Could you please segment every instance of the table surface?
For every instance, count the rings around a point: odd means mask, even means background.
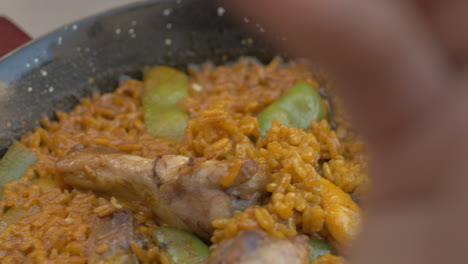
[[[23,29],[28,34],[34,38],[39,37],[63,25],[114,7],[138,1],[136,0],[0,0],[0,16],[5,16]]]

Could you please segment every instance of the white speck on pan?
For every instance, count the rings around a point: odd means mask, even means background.
[[[265,31],[265,30],[260,24],[256,24],[256,26],[261,33],[264,33]]]
[[[115,31],[115,32],[117,35],[121,33],[121,29],[119,28],[118,27]]]
[[[128,31],[129,35],[130,33],[131,38],[135,38],[136,36],[135,29],[134,28],[130,28]]]
[[[172,8],[168,8],[163,10],[163,15],[165,16],[169,16],[172,12]]]
[[[170,38],[166,38],[165,40],[165,44],[168,45],[168,46],[172,44],[172,39]]]
[[[44,70],[41,70],[40,72],[43,77],[46,77],[48,74],[48,72]]]
[[[74,31],[78,29],[78,25],[74,24],[72,27],[72,31],[73,29]]]
[[[53,93],[54,91],[54,87],[50,86],[48,90],[50,92],[48,93]]]
[[[28,92],[32,92],[33,91],[33,87],[28,87],[27,90]]]
[[[218,7],[217,10],[218,17],[219,16],[223,16],[225,14],[226,10],[222,7]]]
[[[167,23],[166,26],[167,29],[171,29],[172,28],[172,24],[171,23]]]

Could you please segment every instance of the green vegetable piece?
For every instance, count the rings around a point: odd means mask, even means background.
[[[207,260],[209,256],[209,247],[201,241],[198,237],[190,233],[180,229],[172,227],[158,227],[153,233],[153,240],[160,248],[165,249],[174,264],[192,264]]]
[[[23,207],[17,207],[9,209],[9,210],[0,216],[0,233],[4,231],[8,226],[24,218],[35,214],[39,212],[40,210],[39,206],[38,205],[34,205],[27,209],[28,210],[21,208]]]
[[[309,260],[312,261],[319,258],[324,255],[328,253],[334,254],[334,249],[328,244],[322,241],[318,240],[310,240],[309,242],[312,248],[312,249],[309,254]]]
[[[261,134],[263,136],[265,136],[267,130],[271,128],[272,121],[277,120],[283,125],[288,126],[294,126],[299,128],[306,129],[310,127],[310,122],[313,120],[322,120],[326,115],[326,111],[321,98],[317,91],[304,82],[298,82],[291,88],[278,100],[266,108],[259,114],[258,118]]]
[[[144,85],[143,102],[145,129],[151,135],[179,140],[183,137],[186,124],[188,120],[188,116],[178,104],[181,99],[188,96],[188,77],[183,73],[170,67],[164,66],[158,66],[152,68],[145,73],[144,78]]]
[[[187,90],[174,89],[171,83],[163,83],[156,89],[150,89],[145,92],[151,101],[161,109],[171,108],[178,105],[179,101],[183,98],[188,96]]]
[[[150,134],[162,137],[173,139],[181,139],[184,135],[185,128],[188,120],[188,115],[180,109],[176,107],[171,108],[163,110],[161,110],[157,107],[152,108],[147,111],[148,115],[145,119],[145,127],[147,131],[151,131]]]
[[[14,141],[6,153],[0,161],[0,186],[2,186],[7,182],[13,179],[20,178],[31,165],[36,162],[37,159],[35,154],[31,152],[31,151],[18,141]]]
[[[260,127],[261,135],[264,136],[267,130],[271,128],[272,123],[274,120],[278,120],[281,124],[286,125],[291,125],[292,121],[290,119],[290,114],[282,109],[271,105],[269,107],[265,108],[262,112],[258,117],[259,127]]]
[[[144,75],[145,89],[157,87],[163,83],[171,83],[174,87],[174,89],[187,90],[188,83],[188,79],[186,75],[180,71],[171,67],[165,66],[155,66],[146,71]]]

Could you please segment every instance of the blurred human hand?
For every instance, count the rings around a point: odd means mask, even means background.
[[[468,138],[468,120],[465,116],[468,111],[468,94],[465,68],[468,64],[468,1],[460,0],[233,0],[225,2],[242,16],[246,16],[262,25],[270,35],[284,35],[288,41],[278,43],[292,53],[318,62],[332,73],[357,127],[369,141],[371,153],[370,173],[373,183],[367,206],[367,218],[363,233],[356,247],[352,262],[362,264],[401,264],[464,263],[468,257],[468,228],[464,227],[468,219],[468,192],[464,191],[468,184]]]

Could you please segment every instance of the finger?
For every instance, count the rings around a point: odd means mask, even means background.
[[[464,0],[446,0],[442,1],[438,0],[417,0],[418,5],[421,7],[425,15],[431,23],[433,31],[438,37],[441,43],[448,51],[451,57],[451,59],[457,63],[465,63],[468,59],[468,34],[466,34],[468,27],[468,16],[466,15],[468,11],[468,1]]]
[[[448,108],[449,116],[441,112],[433,118],[431,123],[421,125],[420,130],[412,139],[408,140],[406,149],[399,149],[397,157],[388,151],[377,155],[379,160],[373,163],[376,171],[380,168],[378,181],[380,187],[373,190],[375,201],[371,205],[370,214],[366,221],[365,230],[357,245],[354,263],[375,263],[384,264],[397,263],[401,264],[420,263],[430,264],[443,263],[457,263],[468,258],[468,253],[464,248],[467,243],[468,231],[464,228],[468,214],[467,206],[468,196],[466,189],[468,178],[464,176],[468,170],[468,164],[465,160],[468,153],[468,143],[465,139],[468,129],[468,122],[465,113],[468,90],[459,89],[455,92],[457,97]],[[398,186],[392,183],[399,176],[403,176],[407,184]],[[459,85],[464,87],[468,84],[467,80],[461,80]],[[436,179],[438,184],[427,184]],[[443,240],[448,243],[436,243]],[[447,255],[443,252],[452,252]],[[427,190],[421,195],[423,189]]]
[[[422,118],[427,118],[436,102],[440,102],[440,97],[448,84],[448,68],[441,50],[436,46],[416,14],[416,8],[407,6],[405,1],[380,1],[372,0],[362,1],[338,0],[316,1],[292,0],[288,1],[276,0],[228,1],[240,15],[255,18],[266,27],[267,31],[287,36],[285,48],[319,62],[332,72],[341,84],[341,92],[360,130],[373,141],[379,144],[388,144],[393,140],[404,136],[410,128]]]

